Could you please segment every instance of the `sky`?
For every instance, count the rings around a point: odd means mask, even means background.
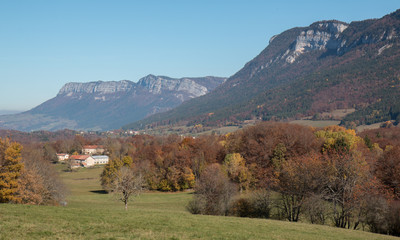
[[[149,74],[160,75],[178,78],[183,77],[217,76],[228,77],[234,74],[264,49],[272,36],[294,27],[307,26],[316,21],[333,19],[348,22],[381,17],[400,8],[400,0],[338,0],[332,1],[310,0],[297,1],[239,0],[141,0],[34,0],[0,0],[0,110],[28,110],[56,96],[61,87],[68,82],[110,81],[129,80],[136,82],[141,78]]]

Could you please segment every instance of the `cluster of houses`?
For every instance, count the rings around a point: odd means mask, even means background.
[[[97,165],[103,165],[108,163],[109,162],[109,158],[107,155],[103,155],[105,151],[104,147],[100,145],[85,145],[82,149],[82,155],[71,155],[64,153],[58,153],[57,156],[59,162],[62,162],[69,161],[71,165],[71,168],[87,167],[91,167]]]

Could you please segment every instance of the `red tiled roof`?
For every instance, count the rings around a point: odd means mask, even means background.
[[[70,156],[70,159],[75,160],[85,160],[89,157],[91,156],[89,155],[74,155]]]

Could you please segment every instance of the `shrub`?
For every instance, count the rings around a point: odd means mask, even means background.
[[[191,200],[186,207],[186,208],[190,213],[195,214],[202,214],[204,211],[205,205],[201,198],[196,198],[192,200]]]
[[[249,199],[245,198],[240,198],[238,199],[232,203],[230,211],[231,214],[240,217],[253,217],[254,211],[252,202]]]
[[[270,218],[270,215],[272,206],[270,198],[270,193],[266,190],[258,190],[251,193],[249,197],[243,197],[236,200],[231,206],[230,214],[241,217],[265,218]]]
[[[272,206],[272,202],[270,198],[270,192],[266,190],[260,190],[253,192],[250,197],[252,205],[253,214],[252,215],[257,218],[270,218],[271,210]]]

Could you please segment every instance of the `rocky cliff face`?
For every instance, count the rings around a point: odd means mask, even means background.
[[[51,99],[29,111],[16,115],[0,116],[0,128],[10,128],[23,131],[40,130],[55,130],[67,128],[77,130],[101,130],[118,129],[123,125],[133,121],[138,120],[155,113],[166,111],[176,106],[189,99],[204,95],[212,90],[226,80],[225,78],[212,77],[196,78],[185,78],[177,79],[161,76],[149,75],[139,80],[138,83],[126,80],[105,82],[101,81],[84,83],[68,83],[63,86],[55,98]],[[25,120],[30,118],[30,122]]]
[[[345,42],[339,39],[340,35],[348,26],[348,24],[336,21],[325,21],[323,22],[317,22],[310,26],[311,29],[309,29],[302,31],[295,41],[287,51],[282,57],[285,57],[285,61],[288,63],[293,63],[299,55],[315,50],[337,49],[339,46],[343,46]]]
[[[283,65],[292,64],[301,56],[307,53],[318,50],[323,51],[327,50],[337,52],[342,51],[346,41],[341,34],[348,28],[349,24],[334,20],[329,21],[322,21],[311,24],[309,27],[296,28],[288,30],[285,32],[274,36],[270,39],[268,47],[257,57],[252,61],[246,64],[245,68],[251,64],[251,74],[247,78],[251,78],[256,74],[269,68],[275,64]],[[264,58],[261,62],[256,58]]]
[[[334,20],[316,22],[306,27],[296,27],[283,32],[271,38],[268,45],[260,54],[250,61],[240,70],[214,91],[200,98],[184,103],[176,109],[163,114],[153,116],[145,120],[126,126],[128,128],[139,128],[149,123],[182,122],[209,124],[220,124],[225,121],[241,121],[247,119],[283,119],[308,116],[341,108],[356,108],[359,118],[354,124],[369,123],[386,119],[395,116],[392,109],[397,109],[396,99],[400,99],[399,80],[400,71],[398,67],[400,63],[400,9],[393,13],[377,19],[346,23]]]
[[[59,95],[71,94],[76,93],[85,93],[90,94],[94,93],[107,94],[118,92],[125,92],[129,91],[134,88],[135,84],[135,83],[127,80],[124,80],[120,81],[113,81],[105,82],[101,81],[85,83],[79,83],[73,82],[65,84],[60,90],[58,94]]]
[[[176,79],[160,76],[149,75],[139,80],[138,85],[147,89],[150,93],[157,94],[161,94],[167,91],[184,92],[188,94],[190,98],[197,97],[205,94],[209,91],[206,86],[201,85],[197,83],[193,80],[189,78]]]
[[[213,90],[216,86],[212,86],[209,84],[202,84],[208,81],[196,81],[200,79],[206,80],[208,78],[184,78],[178,79],[162,76],[149,75],[142,78],[136,83],[128,80],[116,81],[109,81],[105,82],[101,81],[84,83],[79,83],[73,82],[65,84],[59,91],[58,96],[63,96],[76,97],[82,94],[93,94],[97,99],[101,95],[108,95],[116,93],[122,93],[135,92],[131,94],[134,94],[139,91],[147,91],[149,94],[160,95],[168,93],[173,93],[180,99],[185,100],[201,96]],[[221,83],[226,80],[223,78],[207,77],[211,80]]]

